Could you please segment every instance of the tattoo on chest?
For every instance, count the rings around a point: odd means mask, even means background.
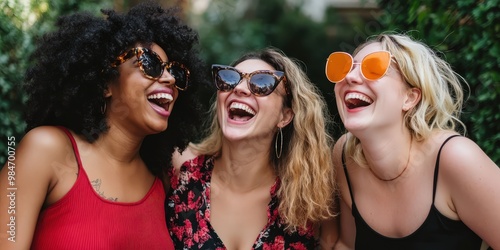
[[[91,183],[95,191],[103,198],[107,200],[116,202],[118,198],[110,197],[105,196],[103,191],[100,191],[101,183],[102,183],[101,179],[97,178],[99,179],[92,180]]]

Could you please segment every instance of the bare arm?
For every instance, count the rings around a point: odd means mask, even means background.
[[[355,236],[356,232],[355,226],[354,219],[351,213],[351,209],[347,206],[345,202],[341,201],[340,206],[340,234],[339,239],[336,244],[334,249],[339,250],[350,249],[354,249]]]
[[[14,153],[5,164],[0,173],[0,191],[1,195],[0,204],[0,249],[29,249],[31,244],[32,239],[39,213],[46,199],[47,194],[51,187],[55,173],[52,166],[59,159],[63,159],[65,150],[60,150],[67,141],[56,128],[46,127],[42,127],[31,130],[16,147],[11,149]]]
[[[500,213],[500,169],[495,164],[475,143],[468,139],[463,137],[453,138],[443,149],[441,160],[443,179],[450,193],[452,203],[456,212],[461,220],[487,243],[494,249],[500,249]]]
[[[323,221],[320,226],[320,235],[319,239],[320,249],[324,250],[327,249],[333,249],[334,246],[338,239],[339,233],[339,229],[338,216],[332,218],[328,220]],[[338,205],[337,200],[335,206],[338,207]],[[339,209],[334,209],[337,210]],[[334,211],[337,212],[339,211]]]

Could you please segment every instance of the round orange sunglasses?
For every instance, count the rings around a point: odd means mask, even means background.
[[[326,75],[328,80],[333,83],[337,83],[345,79],[348,73],[352,70],[354,65],[360,65],[360,71],[362,75],[365,79],[373,81],[379,79],[384,76],[387,72],[391,62],[392,55],[387,51],[377,51],[371,53],[367,55],[362,59],[360,63],[355,63],[353,58],[350,54],[343,52],[334,52],[330,54],[327,60],[325,70]]]

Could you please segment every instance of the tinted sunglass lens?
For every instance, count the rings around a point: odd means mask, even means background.
[[[226,69],[222,69],[217,72],[216,79],[216,85],[219,90],[224,91],[228,91],[232,89],[240,82],[241,78],[241,77],[237,71]]]
[[[142,68],[145,74],[153,78],[157,78],[161,76],[162,72],[162,64],[160,60],[149,52],[144,52],[139,59],[142,65]]]
[[[342,81],[352,68],[352,58],[349,54],[336,52],[330,55],[328,59],[326,67],[326,71],[327,79],[332,82],[335,83]]]
[[[188,83],[187,74],[186,70],[177,65],[172,65],[170,69],[169,70],[169,74],[173,76],[175,78],[175,82],[176,86],[180,89],[186,89]]]
[[[384,76],[387,71],[390,64],[390,59],[391,57],[389,53],[385,51],[381,51],[379,52],[375,52],[366,56],[363,60],[361,65],[361,69],[364,77],[369,80],[376,80]]]
[[[277,84],[277,81],[275,77],[269,74],[256,74],[251,77],[249,87],[251,92],[258,96],[262,96],[269,95],[273,91]]]

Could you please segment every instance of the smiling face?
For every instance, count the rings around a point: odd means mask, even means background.
[[[264,140],[270,142],[276,132],[277,128],[286,126],[291,120],[293,113],[291,109],[283,106],[283,101],[286,94],[283,81],[279,83],[276,89],[270,94],[266,96],[256,96],[251,93],[248,87],[248,79],[243,79],[233,90],[226,92],[218,91],[217,106],[217,112],[219,123],[225,138],[231,141],[254,139]],[[266,70],[275,71],[275,69],[264,61],[256,59],[250,59],[242,62],[234,67],[244,73],[250,73],[259,70]]]
[[[107,116],[110,126],[117,126],[140,135],[145,133],[145,135],[158,133],[165,130],[168,125],[168,119],[170,115],[175,101],[178,95],[178,91],[175,87],[175,79],[165,70],[159,79],[153,80],[146,78],[140,68],[140,63],[135,55],[118,66],[120,75],[117,80],[109,84],[108,88],[105,94],[108,100]],[[153,43],[150,49],[159,55],[164,62],[169,60],[164,50],[156,44]]]
[[[352,70],[342,81],[335,84],[335,93],[338,110],[345,127],[351,132],[355,134],[364,131],[368,128],[373,128],[391,126],[400,126],[403,122],[403,116],[409,100],[409,88],[407,84],[403,79],[398,71],[394,61],[393,61],[386,74],[379,79],[371,81],[364,78],[361,73],[359,64],[355,64]],[[368,54],[377,51],[383,50],[382,46],[378,43],[371,43],[359,51],[354,58],[354,63],[359,63]]]

